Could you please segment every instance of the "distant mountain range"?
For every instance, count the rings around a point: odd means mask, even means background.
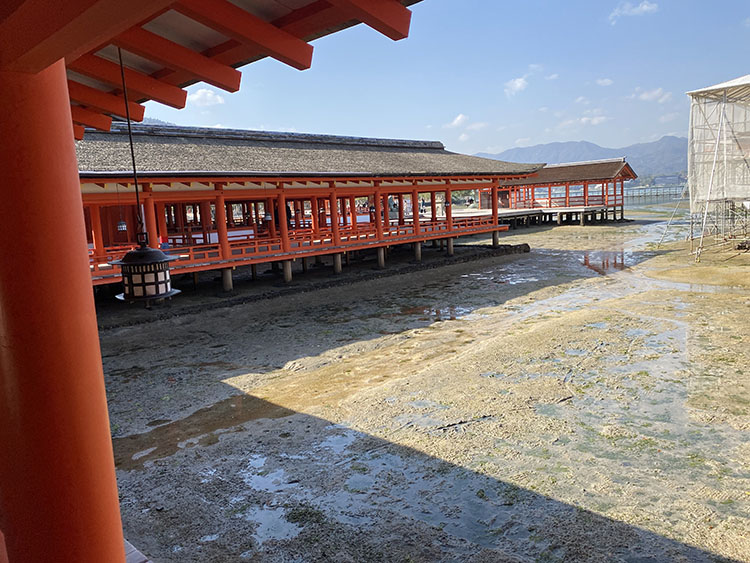
[[[560,142],[510,149],[498,154],[478,153],[476,156],[499,160],[524,163],[545,163],[552,164],[623,157],[627,160],[642,180],[648,177],[668,175],[685,174],[687,169],[687,138],[670,136],[666,136],[657,141],[649,143],[642,143],[620,148],[607,148],[585,141]]]

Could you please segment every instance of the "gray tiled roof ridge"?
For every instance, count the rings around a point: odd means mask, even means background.
[[[134,136],[179,137],[186,138],[223,139],[272,142],[313,144],[403,148],[444,150],[445,146],[439,141],[391,139],[317,134],[291,132],[281,132],[210,127],[178,126],[154,124],[131,124]],[[112,123],[111,132],[86,131],[87,135],[127,134],[127,123],[118,121]]]

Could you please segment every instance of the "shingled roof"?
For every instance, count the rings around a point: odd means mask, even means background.
[[[205,128],[170,127],[149,125],[138,125],[133,127],[137,166],[141,173],[204,173],[261,176],[271,175],[280,176],[318,175],[337,176],[468,176],[527,175],[539,171],[543,165],[510,163],[450,152],[440,142],[381,139]],[[76,143],[79,167],[82,177],[89,173],[130,173],[131,166],[126,125],[113,123],[111,132],[86,131],[85,139]]]
[[[546,165],[533,177],[523,180],[523,185],[546,185],[555,184],[591,182],[618,179],[628,180],[637,178],[637,175],[624,158],[619,158],[571,163]],[[518,181],[503,181],[500,185],[517,185]]]

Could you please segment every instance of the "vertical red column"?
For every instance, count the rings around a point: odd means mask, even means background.
[[[418,190],[413,190],[411,195],[412,203],[413,225],[415,235],[419,235],[421,231],[420,225],[419,208],[419,201]]]
[[[62,563],[85,561],[124,562],[124,549],[108,415],[90,273],[83,213],[64,63],[62,59],[36,75],[0,71],[0,94],[5,112],[0,122],[0,138],[8,141],[0,155],[0,168],[5,176],[0,231],[0,453],[0,521],[10,561],[53,561]]]
[[[164,203],[157,203],[156,205],[157,221],[159,240],[160,243],[168,243],[168,230],[165,205]]]
[[[160,245],[158,237],[155,204],[153,199],[149,195],[142,198],[144,212],[145,228],[148,235],[149,243],[150,247],[158,249]],[[149,185],[145,184],[143,187],[144,196],[150,193],[151,189]]]
[[[330,210],[332,234],[333,244],[337,246],[341,244],[339,225],[338,202],[335,192],[332,191],[330,195]],[[335,183],[331,182],[331,187],[333,187]]]
[[[497,225],[499,220],[498,197],[498,187],[495,183],[491,188],[491,205],[493,221],[493,225]]]
[[[382,201],[383,203],[382,194],[377,190],[378,186],[376,182],[376,191],[374,197],[375,216],[375,220],[376,236],[379,241],[383,240],[383,222],[381,218],[381,214],[383,210]]]
[[[290,241],[288,231],[288,220],[285,194],[282,190],[278,196],[277,202],[278,206],[278,226],[280,234],[283,252],[290,252]]]
[[[225,201],[223,193],[219,193],[215,199],[217,233],[223,260],[229,260],[231,257],[230,248],[228,238],[226,207]],[[216,189],[220,190],[224,188],[222,184],[217,184]]]
[[[103,237],[101,219],[100,205],[91,205],[89,208],[90,212],[95,262],[97,258],[103,257],[105,254]]]

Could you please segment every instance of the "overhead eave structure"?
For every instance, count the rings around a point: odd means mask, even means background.
[[[269,56],[300,70],[310,66],[312,55],[310,41],[362,22],[393,39],[407,37],[411,13],[407,7],[419,0],[130,0],[7,0],[0,4],[0,97],[2,101],[0,166],[4,172],[3,219],[0,224],[0,457],[0,562],[72,561],[123,562],[125,555],[89,266],[74,137],[81,138],[86,127],[108,130],[113,118],[126,115],[117,50],[122,49],[131,118],[143,119],[143,102],[152,100],[178,108],[185,106],[187,86],[202,81],[231,92],[240,87],[239,66]]]

